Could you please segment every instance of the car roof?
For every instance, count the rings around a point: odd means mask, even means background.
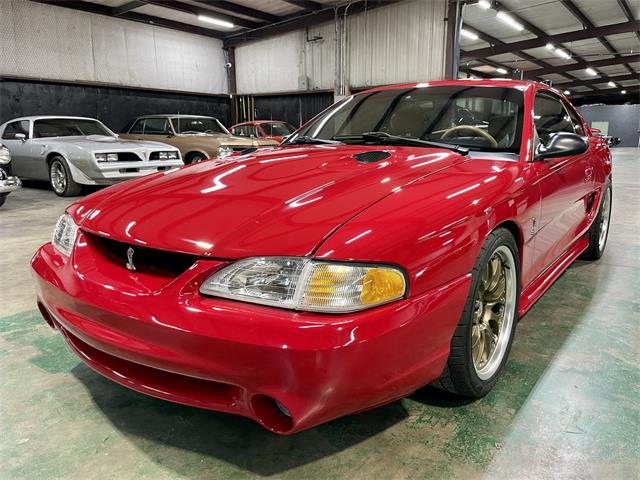
[[[23,116],[25,117],[20,117],[8,120],[8,121],[4,123],[8,123],[18,121],[29,120],[33,121],[43,119],[67,119],[84,120],[101,121],[94,118],[89,117],[71,116]]]
[[[149,115],[139,116],[135,119],[152,118],[212,118],[217,120],[216,117],[200,115],[177,114],[159,114],[155,115]]]
[[[433,86],[472,86],[516,88],[522,90],[534,87],[548,89],[558,91],[545,84],[538,82],[522,80],[502,79],[464,79],[460,80],[439,80],[433,81],[391,85],[376,87],[356,93],[359,94],[379,91],[409,88],[419,88]]]
[[[281,120],[255,120],[253,121],[249,121],[236,124],[231,127],[231,128],[244,125],[255,125],[271,123],[288,123],[287,121]]]

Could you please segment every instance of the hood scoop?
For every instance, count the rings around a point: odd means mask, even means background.
[[[387,151],[377,150],[372,150],[374,151],[369,151],[356,154],[352,155],[357,161],[365,163],[373,163],[381,161],[386,159],[390,157],[391,153]]]

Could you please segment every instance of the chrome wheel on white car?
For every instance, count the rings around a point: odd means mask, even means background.
[[[79,195],[81,192],[81,185],[75,182],[72,177],[64,159],[60,156],[56,156],[51,161],[49,167],[49,172],[50,184],[56,195],[65,197]]]

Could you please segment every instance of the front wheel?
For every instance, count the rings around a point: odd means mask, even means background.
[[[63,197],[78,196],[81,192],[82,186],[74,181],[66,162],[62,157],[57,156],[52,159],[49,168],[49,172],[50,184],[56,195]]]
[[[465,307],[451,342],[450,354],[445,369],[436,386],[467,397],[482,397],[493,388],[506,361],[512,344],[516,324],[520,290],[520,266],[517,245],[508,229],[498,228],[487,237],[472,272],[472,283]]]
[[[604,190],[599,210],[587,234],[589,242],[589,245],[580,257],[586,260],[597,260],[603,255],[607,242],[609,229],[612,204],[612,187],[610,179]]]

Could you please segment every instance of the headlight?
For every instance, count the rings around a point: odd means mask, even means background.
[[[218,157],[223,158],[230,155],[234,153],[232,148],[230,146],[226,145],[221,145],[218,150]]]
[[[352,263],[324,262],[296,257],[258,257],[238,261],[211,275],[199,289],[202,294],[222,297],[290,309],[339,313],[361,310],[402,298],[405,294],[407,286],[404,274],[397,268],[384,265],[373,265]]]
[[[11,160],[11,156],[9,150],[5,147],[1,147],[0,150],[0,164],[8,164]]]
[[[117,162],[118,160],[118,154],[116,153],[95,153],[94,155],[97,161],[100,162]]]
[[[73,221],[72,217],[68,214],[64,213],[58,220],[53,233],[52,243],[56,249],[68,257],[71,255],[71,252],[75,243],[77,232],[77,227]]]

